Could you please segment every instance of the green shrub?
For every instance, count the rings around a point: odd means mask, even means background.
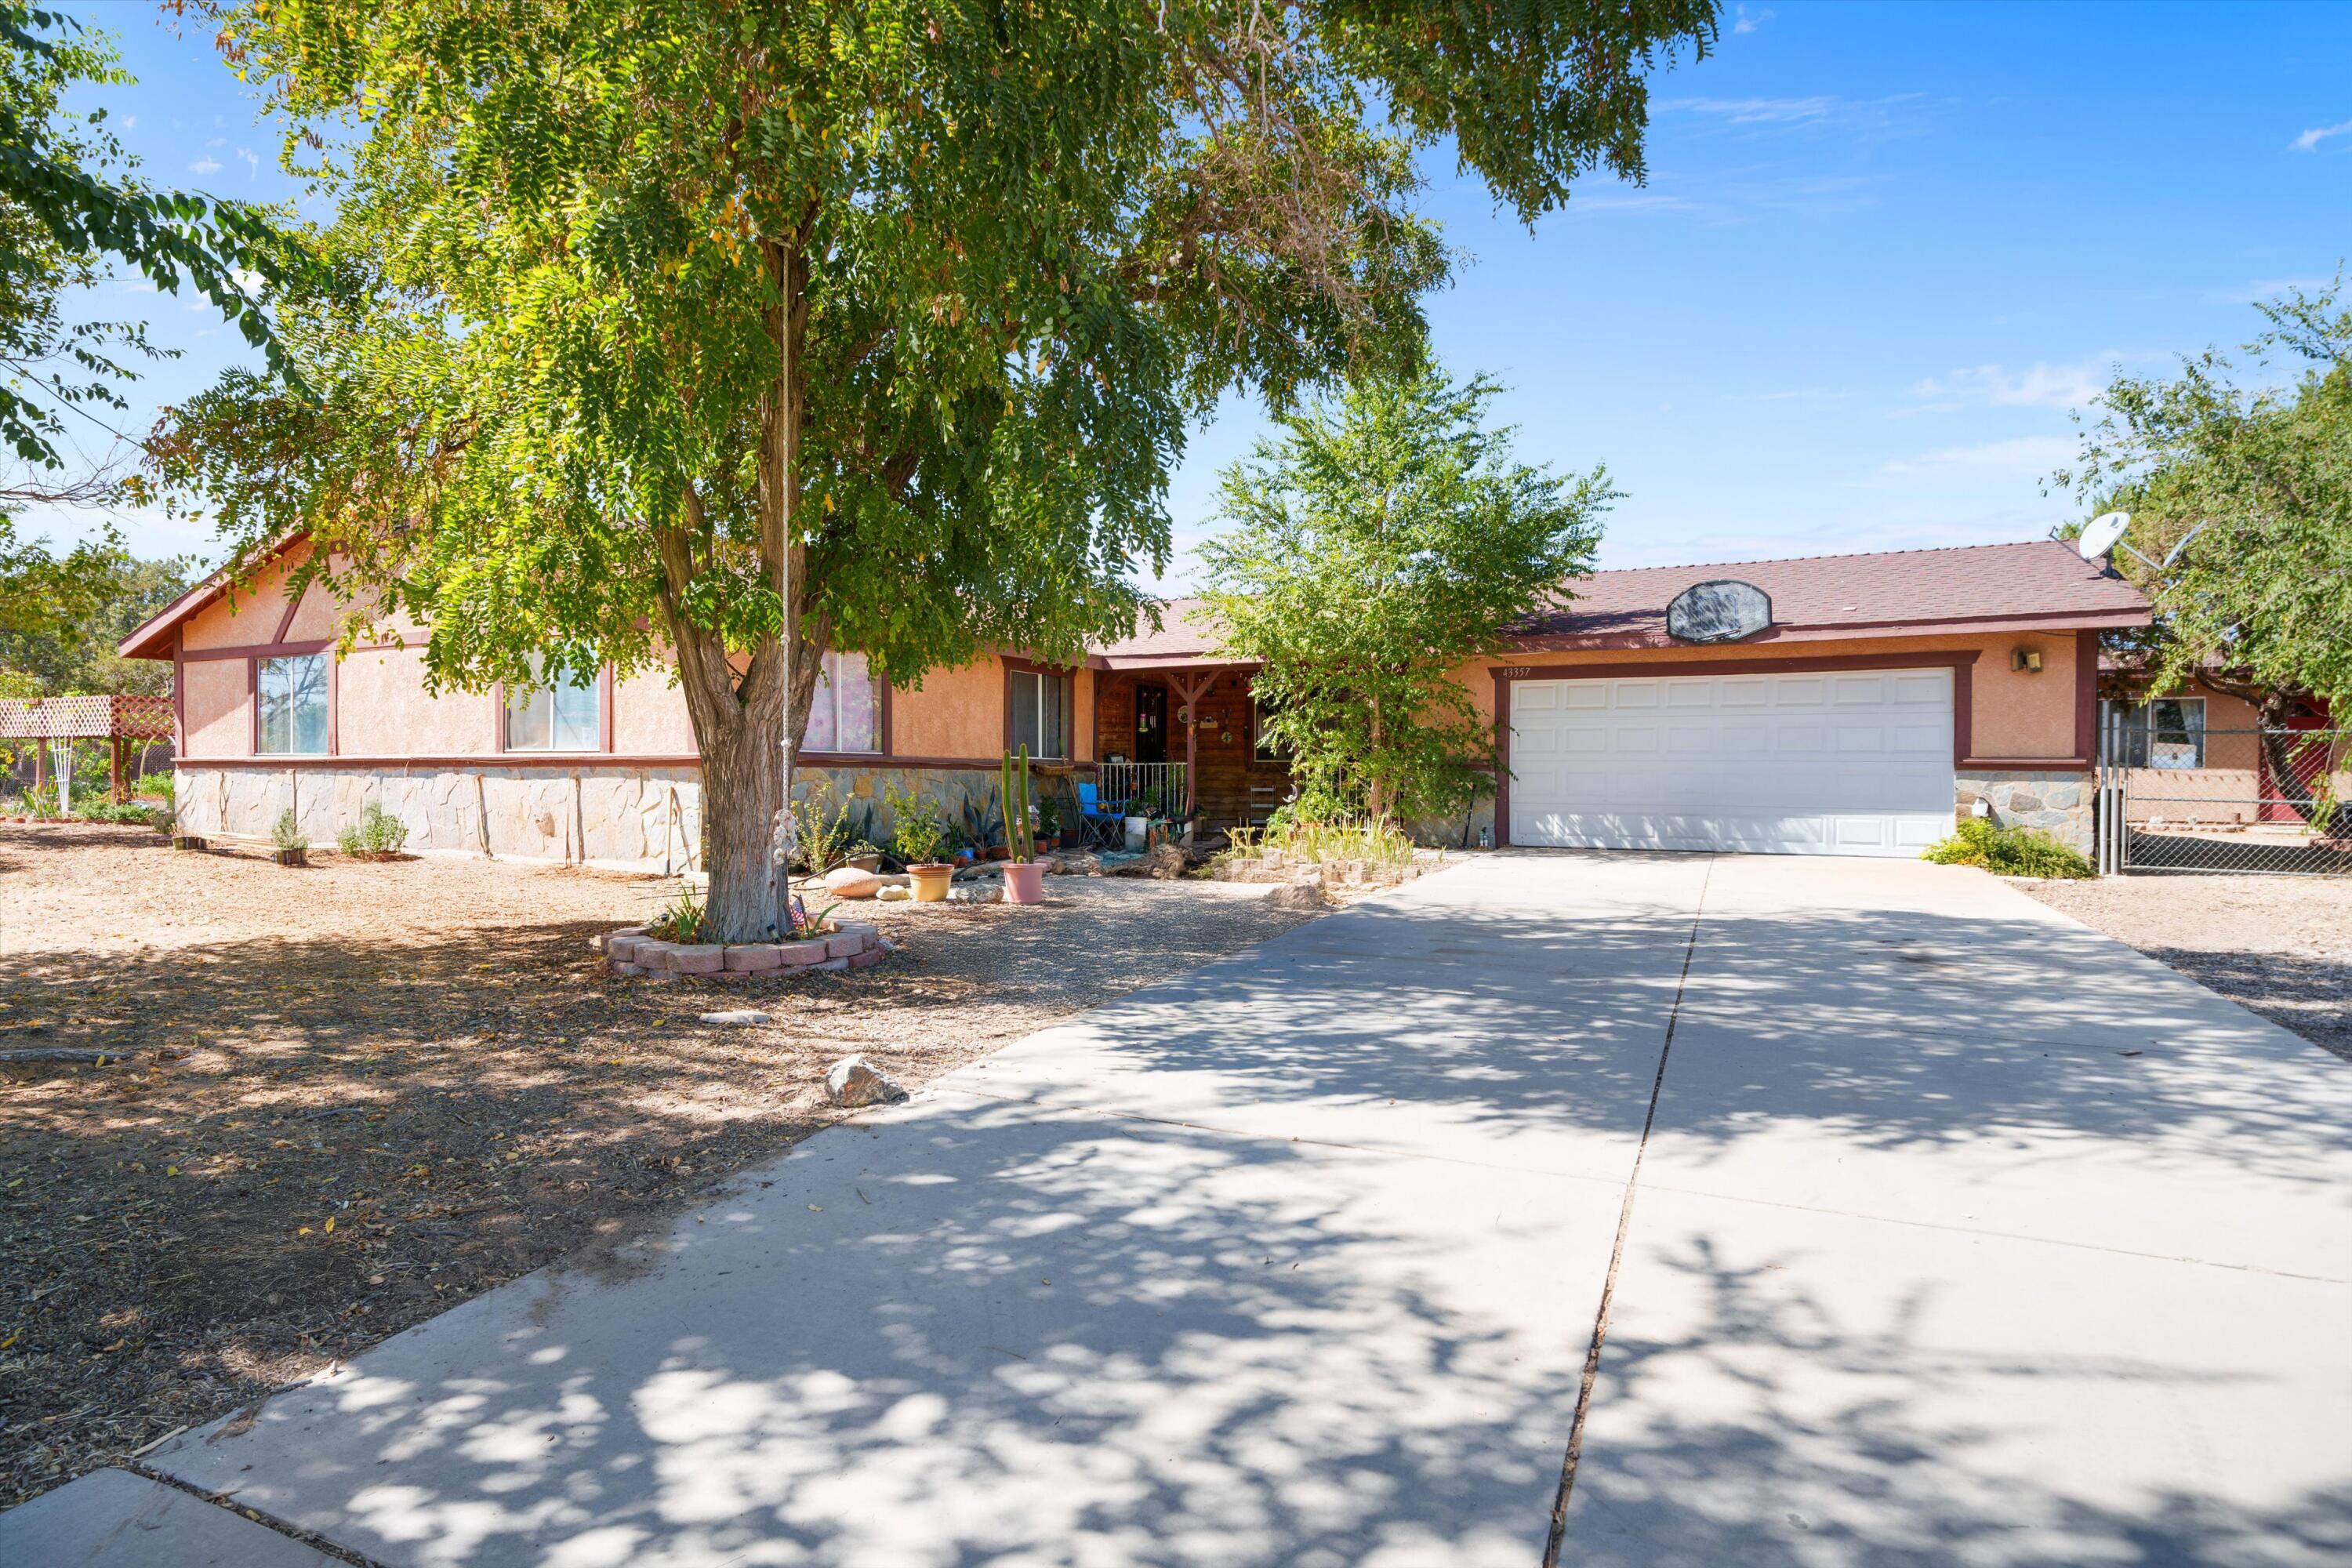
[[[410,831],[398,817],[385,811],[380,803],[370,803],[364,809],[359,824],[338,830],[336,837],[338,849],[346,856],[388,857],[400,852]]]
[[[273,846],[281,850],[291,850],[307,848],[309,841],[299,823],[294,810],[290,807],[281,813],[271,826],[270,836]]]
[[[698,942],[706,917],[705,907],[689,882],[682,881],[677,897],[647,924],[646,934],[659,941],[689,944]]]
[[[109,802],[76,811],[75,816],[80,820],[169,828],[173,814],[167,809],[149,803],[132,802],[119,805]]]
[[[893,820],[893,854],[907,865],[935,864],[945,847],[949,831],[935,800],[921,794],[902,794],[893,785],[885,782],[886,801]]]
[[[1952,836],[1927,848],[1922,858],[1939,864],[1977,866],[2000,875],[2051,879],[2082,879],[2095,876],[2095,868],[2079,852],[2036,829],[2020,826],[1996,826],[1990,819],[1972,817],[1960,821]]]

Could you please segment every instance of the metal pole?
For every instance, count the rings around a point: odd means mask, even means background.
[[[791,560],[792,501],[790,484],[794,412],[791,401],[791,261],[785,259],[780,284],[783,296],[779,340],[780,366],[776,387],[777,424],[771,479],[775,488],[780,526],[776,568],[780,607],[779,653],[783,688],[781,731],[780,802],[772,837],[776,894],[776,933],[780,939],[792,936],[789,863],[796,848],[796,831],[792,805],[793,772],[792,694],[794,633]]]

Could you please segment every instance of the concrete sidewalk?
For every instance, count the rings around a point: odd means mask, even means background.
[[[2352,1378],[2336,1336],[2352,1313],[2352,1075],[2336,1060],[1978,873],[1895,862],[1532,853],[1479,858],[1010,1047],[893,1110],[818,1135],[601,1276],[549,1270],[467,1304],[268,1404],[248,1430],[192,1433],[148,1457],[158,1471],[392,1564],[1532,1564],[1544,1554],[1597,1312],[1610,1317],[1559,1559],[1572,1563],[2316,1563],[2352,1549]]]

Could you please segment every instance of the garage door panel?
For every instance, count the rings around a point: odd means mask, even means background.
[[[1951,674],[1943,670],[1782,676],[1606,678],[1513,684],[1512,841],[1578,847],[1908,856],[1951,831]]]

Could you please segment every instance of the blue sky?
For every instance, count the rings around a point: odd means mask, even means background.
[[[1438,353],[1452,371],[1498,376],[1523,458],[1576,469],[1604,460],[1627,497],[1611,517],[1601,564],[1623,566],[2024,540],[2074,512],[2041,481],[2075,449],[2069,417],[2116,367],[2160,372],[2171,354],[2252,336],[2252,299],[2333,278],[2352,240],[2352,5],[1823,5],[1788,0],[1732,12],[1717,54],[1655,79],[1648,185],[1593,182],[1529,233],[1441,164],[1427,204],[1471,260],[1430,310]],[[71,7],[119,33],[140,85],[100,95],[152,174],[226,195],[285,195],[275,138],[200,33],[180,37],[144,4]],[[135,389],[132,431],[242,352],[241,339],[199,310],[117,289],[102,307],[148,312],[161,339],[186,352]],[[1215,476],[1264,430],[1255,407],[1237,399],[1193,439],[1170,498],[1181,556],[1161,587],[1186,586],[1192,544],[1213,526]],[[146,516],[123,521],[142,552],[206,552],[202,535]],[[47,531],[68,538],[87,520],[56,519]]]

